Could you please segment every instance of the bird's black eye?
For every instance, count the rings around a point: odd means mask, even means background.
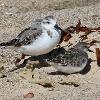
[[[50,22],[47,22],[47,24],[50,24]]]

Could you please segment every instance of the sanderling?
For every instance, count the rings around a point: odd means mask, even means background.
[[[86,66],[88,62],[88,56],[87,51],[92,51],[89,49],[89,45],[84,42],[80,42],[78,43],[72,48],[67,51],[62,47],[60,48],[55,49],[49,53],[44,55],[38,56],[33,59],[38,60],[49,62],[48,63],[53,66],[54,66],[55,69],[56,67],[57,71],[62,72],[68,74],[79,72],[81,72]]]
[[[18,60],[17,58],[16,64],[20,62],[21,60],[22,59],[24,59],[25,55],[32,56],[36,56],[48,53],[49,52],[55,48],[60,41],[62,30],[57,24],[57,23],[56,19],[52,16],[49,16],[45,17],[46,18],[36,20],[31,27],[27,28],[20,33],[16,38],[11,40],[11,41],[4,43],[0,43],[0,46],[13,46],[18,47],[18,48],[22,53],[23,54],[20,60],[19,58]]]

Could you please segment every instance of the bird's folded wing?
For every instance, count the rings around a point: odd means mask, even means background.
[[[13,45],[18,46],[27,45],[32,43],[33,41],[34,43],[34,39],[35,40],[42,34],[42,30],[41,29],[33,28],[29,27],[31,28],[27,28],[20,33],[14,40],[15,40],[15,44]],[[13,40],[12,39],[12,41],[13,41]]]

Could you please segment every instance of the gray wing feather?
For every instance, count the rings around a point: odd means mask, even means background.
[[[27,28],[20,33],[16,38],[17,41],[15,42],[15,46],[18,46],[27,45],[31,43],[35,40],[42,34],[42,30],[41,29],[33,28],[29,27],[31,28]]]

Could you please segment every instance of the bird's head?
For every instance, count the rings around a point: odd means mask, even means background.
[[[89,51],[90,52],[94,52],[88,48],[90,48],[90,44],[85,42],[78,42],[75,46],[75,48],[86,52]]]
[[[57,23],[56,19],[52,16],[45,16],[47,17],[43,18],[43,20],[41,24],[42,26],[43,27],[48,30],[49,29],[53,29],[54,28],[59,31],[63,31],[62,30],[57,24]]]

